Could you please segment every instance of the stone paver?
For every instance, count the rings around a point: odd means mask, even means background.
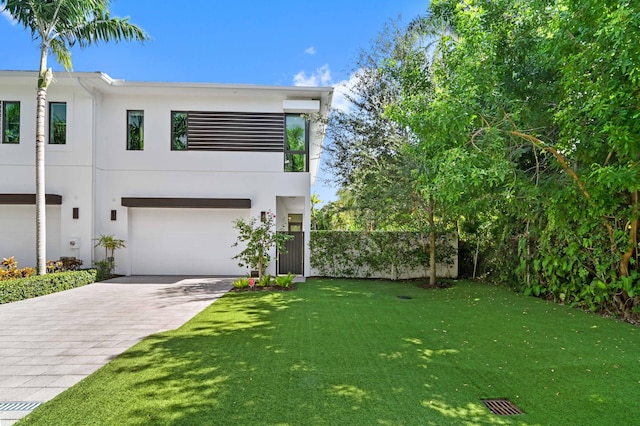
[[[137,276],[119,278],[33,299],[0,305],[0,402],[45,402],[77,383],[144,338],[155,333],[178,328],[232,288],[232,278]],[[0,426],[9,426],[30,411],[0,411]]]

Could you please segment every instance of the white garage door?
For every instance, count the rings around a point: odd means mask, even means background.
[[[19,267],[35,267],[36,262],[35,237],[35,205],[1,205],[0,210],[0,260],[4,258],[15,257]],[[60,258],[60,225],[61,221],[60,206],[46,206],[47,226],[47,261]]]
[[[131,250],[132,274],[137,275],[239,275],[247,272],[238,266],[237,261],[231,258],[238,252],[238,247],[231,247],[237,239],[237,232],[232,222],[239,217],[249,218],[248,210],[224,209],[182,209],[160,208],[129,208],[130,238],[127,247]]]

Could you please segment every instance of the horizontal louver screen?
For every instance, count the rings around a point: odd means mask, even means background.
[[[188,112],[188,150],[225,151],[249,151],[272,152],[284,152],[284,114],[278,113],[249,113],[227,112]]]

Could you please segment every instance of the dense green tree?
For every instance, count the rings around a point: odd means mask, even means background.
[[[39,41],[40,57],[36,97],[37,103],[36,130],[36,248],[37,270],[39,274],[46,274],[46,228],[45,205],[45,166],[44,149],[45,139],[44,132],[46,97],[47,89],[54,79],[52,69],[47,66],[47,58],[52,52],[67,71],[72,68],[71,48],[76,45],[84,47],[100,42],[127,40],[145,41],[149,37],[143,30],[129,22],[127,18],[111,17],[109,12],[110,0],[1,0],[0,6],[31,33],[32,38]]]
[[[480,117],[480,122],[471,122],[467,131],[469,143],[493,161],[508,161],[513,177],[502,201],[502,212],[496,222],[509,229],[500,243],[514,248],[520,258],[518,271],[524,280],[525,291],[593,309],[611,310],[628,317],[638,304],[637,241],[639,172],[638,167],[638,67],[640,57],[633,41],[638,35],[638,7],[630,2],[560,1],[538,1],[532,2],[475,0],[466,2],[434,0],[431,6],[432,14],[450,21],[458,36],[443,56],[441,91],[452,94],[441,111],[452,110],[454,118],[468,114]],[[422,126],[441,119],[451,128],[452,116],[441,115],[430,118],[421,115]]]
[[[638,313],[640,284],[638,245],[640,170],[640,111],[640,49],[635,41],[640,37],[640,6],[629,1],[507,0],[432,0],[426,15],[415,19],[406,30],[384,33],[385,48],[373,49],[365,62],[359,64],[360,76],[354,89],[352,114],[339,115],[333,124],[334,138],[333,166],[357,203],[360,227],[410,226],[430,232],[448,224],[457,223],[460,234],[474,242],[474,262],[495,279],[510,280],[529,293],[596,310],[610,311],[630,319]]]

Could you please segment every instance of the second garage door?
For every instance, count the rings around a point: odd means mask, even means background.
[[[131,252],[132,274],[137,275],[244,275],[246,270],[238,267],[237,261],[231,258],[239,252],[238,247],[232,247],[237,238],[237,231],[233,226],[233,221],[240,217],[248,218],[248,211],[235,209],[181,209],[159,208],[129,208],[130,241],[128,247]]]

